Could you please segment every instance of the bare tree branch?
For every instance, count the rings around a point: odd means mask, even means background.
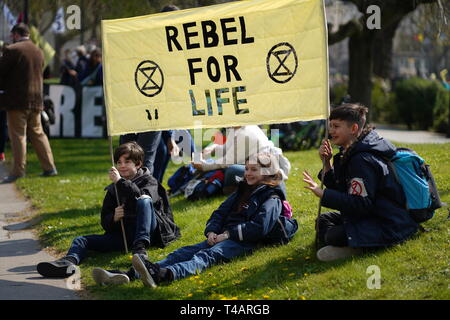
[[[336,32],[332,33],[329,30],[328,36],[328,45],[332,45],[341,41],[355,34],[356,33],[362,32],[363,28],[363,27],[360,21],[356,20],[351,20],[344,25],[340,25],[339,28]],[[330,27],[327,29],[330,30],[332,28]]]

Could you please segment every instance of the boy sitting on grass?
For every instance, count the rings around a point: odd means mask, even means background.
[[[164,246],[169,242],[176,239],[180,236],[178,227],[174,223],[173,218],[165,190],[149,172],[146,167],[142,167],[144,156],[142,148],[134,141],[120,145],[114,152],[114,158],[117,168],[113,166],[109,171],[109,178],[113,183],[104,188],[107,192],[104,199],[101,214],[101,224],[106,233],[102,235],[88,235],[75,238],[65,257],[54,262],[42,262],[37,265],[37,270],[42,276],[63,278],[69,276],[75,272],[74,265],[79,265],[89,250],[104,252],[121,251],[125,249],[120,221],[123,220],[124,228],[128,246],[132,248],[132,253],[138,253],[145,256],[147,248],[151,245]],[[120,206],[117,202],[116,189],[119,196]]]
[[[280,186],[282,176],[277,157],[269,153],[262,153],[251,156],[245,163],[244,181],[239,184],[238,190],[227,198],[212,214],[206,225],[204,233],[206,240],[196,244],[182,247],[169,254],[164,260],[154,263],[148,260],[146,256],[138,253],[134,254],[132,260],[133,267],[127,272],[121,271],[108,271],[99,268],[93,269],[93,278],[99,284],[112,284],[127,283],[131,280],[140,279],[147,286],[153,288],[164,282],[170,282],[194,275],[212,266],[252,252],[260,244],[266,244],[285,243],[289,242],[298,229],[297,221],[283,215],[283,202],[285,195]]]
[[[360,253],[363,248],[385,247],[399,243],[411,237],[418,229],[418,225],[404,207],[405,197],[403,192],[393,173],[383,158],[391,158],[395,153],[395,147],[369,127],[365,127],[367,108],[357,104],[346,104],[332,110],[330,117],[329,131],[333,144],[340,146],[340,151],[334,157],[331,164],[332,152],[331,144],[328,140],[324,140],[319,150],[320,159],[324,162],[324,183],[327,188],[323,191],[308,173],[304,172],[304,180],[307,184],[306,188],[311,190],[317,197],[321,198],[321,205],[340,211],[338,212],[328,212],[320,215],[318,219],[318,234],[319,244],[322,248],[317,253],[318,259],[322,261],[330,261],[351,256]]]

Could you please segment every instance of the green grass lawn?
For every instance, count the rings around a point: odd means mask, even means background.
[[[185,279],[151,290],[138,281],[125,285],[110,287],[97,286],[90,275],[94,267],[118,269],[127,269],[132,265],[129,256],[123,253],[93,254],[81,264],[83,286],[89,293],[91,298],[108,299],[268,299],[450,299],[449,266],[449,223],[447,207],[437,210],[435,217],[423,225],[430,231],[418,234],[404,244],[343,261],[328,263],[319,262],[315,257],[314,242],[314,223],[318,208],[318,199],[303,187],[301,172],[306,169],[311,173],[319,172],[320,166],[316,150],[285,153],[292,163],[292,170],[287,184],[288,198],[295,211],[295,217],[299,223],[299,230],[292,242],[285,246],[262,247],[252,255],[236,259],[229,263],[215,266],[196,276]],[[60,176],[48,178],[38,177],[41,170],[33,150],[29,147],[27,177],[19,180],[16,184],[32,202],[43,219],[37,228],[43,245],[49,247],[62,256],[76,236],[103,232],[99,222],[101,204],[105,193],[104,188],[109,182],[107,173],[111,163],[107,141],[102,139],[52,139],[51,143]],[[176,223],[181,227],[182,237],[163,249],[151,248],[147,251],[152,262],[161,259],[176,248],[204,240],[203,231],[206,221],[212,212],[224,200],[224,196],[196,202],[189,202],[180,196],[171,200]],[[443,201],[450,202],[450,144],[433,145],[407,145],[424,157],[431,166]],[[381,289],[368,289],[367,282],[372,273],[367,273],[369,266],[378,266],[381,272]],[[170,164],[164,181],[178,168]]]

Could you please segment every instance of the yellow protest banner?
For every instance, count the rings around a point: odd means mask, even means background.
[[[104,86],[109,135],[168,129],[213,128],[252,124],[278,123],[326,118],[328,110],[328,62],[326,20],[322,0],[249,0],[198,8],[116,20],[102,20],[102,26]]]

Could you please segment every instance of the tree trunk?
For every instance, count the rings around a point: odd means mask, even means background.
[[[370,108],[371,100],[372,83],[371,78],[373,67],[373,55],[374,33],[364,30],[363,32],[352,35],[349,40],[349,88],[348,90],[352,100],[350,101],[360,103]]]
[[[375,75],[384,79],[392,79],[392,60],[393,42],[397,28],[401,21],[399,20],[389,26],[384,28],[378,32],[375,38],[374,47],[375,53],[373,57],[373,71]]]

